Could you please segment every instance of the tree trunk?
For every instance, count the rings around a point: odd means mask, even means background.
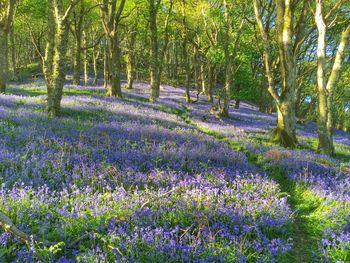
[[[165,57],[166,59],[166,64],[167,74],[167,78],[170,79],[172,78],[171,66],[172,62],[171,57],[171,50],[168,50],[166,53]]]
[[[82,50],[81,45],[82,47],[81,41],[82,43],[81,35],[77,34],[75,44],[74,61],[73,84],[75,85],[79,85],[81,84],[80,80],[81,76],[81,56]]]
[[[96,48],[94,48],[93,53],[93,67],[94,73],[93,86],[97,86],[98,84],[98,60],[100,55],[100,51],[97,51],[96,53]]]
[[[229,105],[231,98],[231,90],[233,82],[233,73],[232,60],[229,48],[230,39],[231,33],[232,35],[231,24],[231,20],[229,12],[229,8],[227,3],[226,0],[224,0],[224,4],[225,26],[224,48],[225,58],[225,82],[224,89],[223,106],[220,110],[220,115],[228,117],[229,113]]]
[[[106,45],[104,48],[104,87],[107,91],[108,88],[109,78],[110,80],[109,75],[110,75],[109,70],[109,62],[108,49]]]
[[[16,81],[17,80],[18,80],[17,72],[16,59],[16,48],[15,44],[14,29],[15,28],[11,27],[10,39],[11,47],[11,53],[12,71],[12,79]]]
[[[195,88],[198,92],[199,91],[201,90],[200,71],[198,63],[198,50],[196,46],[194,46],[193,55],[192,64],[194,76],[194,80]]]
[[[45,77],[47,88],[47,110],[49,117],[61,116],[61,102],[65,77],[66,54],[68,43],[68,35],[69,31],[68,26],[69,12],[77,2],[72,2],[67,12],[64,16],[60,15],[61,11],[64,14],[63,10],[59,10],[59,12],[55,12],[55,7],[59,9],[64,9],[60,2],[55,2],[55,0],[51,0],[49,3],[48,26],[48,35],[45,56],[43,60],[43,70]]]
[[[262,112],[267,113],[271,113],[270,111],[273,103],[272,98],[269,93],[268,90],[268,81],[265,75],[266,74],[262,74],[260,86],[260,92],[259,111]]]
[[[333,128],[334,124],[333,117],[334,112],[333,103],[333,95],[337,82],[340,77],[342,64],[345,54],[345,50],[349,42],[350,32],[350,23],[343,32],[341,38],[331,72],[327,83],[326,80],[326,29],[327,29],[322,12],[322,0],[317,0],[317,3],[315,15],[315,20],[318,30],[318,53],[317,51],[318,59],[317,84],[318,90],[318,132],[319,140],[318,149],[321,153],[329,155],[334,155],[333,134]]]
[[[294,148],[297,146],[297,141],[295,127],[295,110],[296,88],[297,84],[296,77],[296,68],[295,57],[293,53],[293,45],[292,41],[293,37],[293,20],[294,20],[291,0],[276,0],[277,6],[277,26],[280,64],[280,68],[282,81],[282,90],[280,98],[280,105],[278,105],[278,124],[275,133],[276,134],[275,138],[282,146]]]
[[[132,52],[134,51],[128,51],[127,58],[127,84],[126,88],[128,89],[132,89],[133,88],[134,76],[134,67],[135,69],[134,62],[134,58]]]
[[[334,94],[334,90],[340,77],[342,65],[342,63],[344,60],[345,55],[345,51],[348,45],[349,45],[350,31],[350,23],[344,31],[343,31],[338,49],[332,69],[331,73],[328,80],[326,88],[328,92],[328,97],[327,102],[328,106],[327,123],[327,130],[331,137],[333,137],[333,128],[334,124],[333,117],[334,110],[333,103]]]
[[[50,86],[47,86],[48,95],[47,100],[47,110],[49,117],[56,117],[61,116],[61,107],[60,105],[62,97],[63,91],[63,87],[64,81],[62,81],[62,77],[58,77],[51,81]],[[53,73],[55,74],[59,74],[54,71]]]
[[[0,20],[0,93],[5,93],[8,79],[8,36],[10,31],[13,30],[13,19],[14,17],[16,0],[11,0],[0,3],[0,15],[1,13]]]
[[[239,83],[236,88],[237,96],[235,103],[235,109],[239,109],[240,105],[240,100],[239,96],[240,96],[241,85]]]
[[[136,57],[135,46],[137,38],[138,30],[138,22],[139,14],[137,11],[136,21],[131,25],[130,30],[126,32],[126,36],[127,54],[126,53],[127,61],[127,83],[126,88],[128,89],[132,89],[135,77],[135,71]]]
[[[87,86],[88,86],[89,78],[89,63],[88,52],[87,45],[88,41],[87,40],[87,36],[85,32],[83,32],[84,40],[84,47],[85,45],[84,54],[84,85]]]
[[[110,37],[108,42],[109,54],[109,64],[108,66],[110,70],[109,74],[110,78],[110,82],[108,88],[108,95],[111,96],[115,96],[120,98],[122,97],[121,86],[120,76],[121,68],[121,64],[120,59],[121,53],[119,45],[119,40],[117,35],[115,35]]]
[[[181,34],[182,40],[182,50],[183,58],[185,65],[186,82],[185,85],[185,99],[187,103],[191,103],[190,89],[191,75],[190,58],[188,50],[187,42],[188,42],[187,22],[186,17],[186,4],[185,0],[183,0],[182,3],[182,36]]]
[[[190,103],[191,101],[190,91],[191,79],[191,70],[189,58],[187,47],[187,33],[184,37],[183,42],[183,51],[185,63],[186,76],[185,93],[185,98],[187,103]]]
[[[88,50],[85,50],[84,53],[84,85],[87,86],[88,86],[89,82],[89,67],[88,54]]]
[[[315,16],[315,21],[317,26],[318,32],[317,63],[317,78],[318,100],[318,120],[317,124],[318,128],[318,134],[319,140],[318,147],[318,151],[322,153],[328,155],[333,155],[334,151],[333,141],[331,135],[327,129],[327,120],[329,108],[328,101],[329,94],[326,88],[326,79],[325,75],[326,65],[326,26],[323,18],[322,9],[322,0],[317,0],[317,6]]]
[[[158,40],[157,15],[160,7],[161,1],[156,2],[153,0],[149,0],[149,20],[151,36],[151,46],[150,57],[151,55],[150,61],[151,67],[150,65],[151,77],[151,87],[150,102],[155,102],[157,97],[159,97],[160,93],[160,85],[163,68],[164,55],[165,55],[169,41],[169,29],[168,31],[169,24],[169,20],[172,10],[174,4],[173,0],[170,1],[170,5],[168,9],[168,13],[165,19],[163,46],[164,47],[159,51]]]
[[[225,77],[224,95],[223,100],[223,106],[221,109],[220,115],[225,116],[225,117],[229,116],[229,105],[231,97],[231,89],[233,82],[233,77],[232,68],[231,64],[226,64]]]
[[[208,101],[212,103],[213,101],[213,92],[215,84],[215,66],[211,64],[209,64],[208,69],[208,89],[207,93],[208,97]]]
[[[200,70],[201,76],[200,74],[201,82],[201,86],[202,92],[204,95],[208,95],[207,87],[206,82],[206,73],[205,75],[206,71],[205,66],[203,62],[201,62]]]
[[[8,34],[1,26],[0,28],[0,93],[5,93],[6,89],[6,85],[8,80]]]
[[[149,9],[150,27],[151,47],[150,52],[150,102],[154,103],[155,102],[160,89],[159,84],[160,84],[158,80],[159,78],[159,68],[158,59],[159,55],[158,50],[157,24],[157,8],[155,5],[155,1],[151,0],[150,3]]]
[[[276,6],[276,14],[277,38],[280,64],[281,82],[281,91],[279,95],[274,88],[274,82],[272,66],[270,55],[270,43],[269,36],[265,29],[261,15],[258,0],[253,1],[255,15],[260,33],[263,41],[263,50],[265,71],[268,83],[268,90],[276,103],[278,115],[277,126],[273,134],[273,140],[286,147],[296,147],[297,143],[295,128],[295,108],[296,76],[297,76],[295,58],[293,52],[293,46],[292,42],[293,36],[293,13],[291,0],[275,0]]]
[[[190,89],[191,81],[191,73],[190,68],[189,61],[187,61],[186,66],[186,79],[185,94],[185,98],[187,103],[190,103],[191,101]]]
[[[178,65],[178,45],[176,41],[175,40],[174,49],[174,58],[173,73],[173,77],[176,81],[177,85],[179,82]]]
[[[65,78],[65,74],[64,69],[65,71],[66,62],[65,58],[68,42],[68,30],[67,25],[60,25],[56,30],[58,31],[55,35],[55,45],[53,58],[52,63],[52,70],[49,82],[47,86],[48,94],[47,109],[49,117],[56,117],[61,115],[61,107],[60,105],[62,97]]]
[[[107,95],[112,96],[122,97],[120,78],[121,64],[121,53],[119,45],[119,27],[126,0],[122,0],[118,1],[114,0],[115,1],[103,1],[103,4],[100,5],[101,18],[105,33],[107,41],[107,46],[105,52],[105,58],[106,62],[105,67],[105,85],[107,84]]]
[[[278,116],[277,121],[277,128],[274,130],[273,135],[273,140],[276,142],[280,143],[282,146],[287,147],[295,148],[297,144],[297,142],[295,130],[295,109],[294,104],[290,102],[292,101],[290,99],[286,99],[286,101],[281,102],[277,109]]]

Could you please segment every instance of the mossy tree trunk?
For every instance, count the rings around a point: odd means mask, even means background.
[[[12,79],[14,80],[18,80],[19,78],[17,70],[16,55],[16,45],[15,38],[14,29],[15,28],[11,27],[10,34],[10,38],[11,52],[11,56],[12,72]]]
[[[225,66],[225,80],[223,96],[223,106],[220,110],[220,115],[227,117],[229,114],[229,106],[231,99],[231,95],[232,89],[234,82],[235,67],[234,63],[236,58],[237,52],[244,20],[242,19],[239,27],[237,31],[236,30],[236,35],[235,40],[232,40],[233,31],[232,26],[232,14],[230,14],[232,8],[228,1],[224,0],[224,11],[225,23],[224,44]],[[231,52],[231,42],[233,42],[233,49]]]
[[[202,60],[200,66],[200,72],[201,86],[202,94],[207,95],[208,95],[206,76],[206,67],[205,67],[203,59]]]
[[[100,55],[100,51],[98,47],[97,46],[93,48],[93,65],[94,75],[93,84],[91,85],[96,86],[98,85],[98,62]]]
[[[199,50],[198,45],[193,45],[193,52],[192,63],[194,82],[195,89],[200,92],[201,90],[200,70],[199,59]]]
[[[110,77],[109,76],[110,73],[108,65],[109,64],[108,60],[108,56],[107,41],[104,42],[106,42],[104,48],[103,53],[104,51],[103,57],[104,55],[104,70],[103,74],[104,78],[103,85],[106,90],[108,89],[108,85]]]
[[[326,88],[329,93],[329,95],[327,101],[329,109],[327,117],[327,126],[328,132],[332,137],[333,135],[334,119],[333,113],[334,115],[334,92],[341,74],[342,65],[345,57],[345,53],[346,49],[349,45],[350,37],[350,24],[348,24],[346,28],[342,33],[341,39],[338,48],[336,56],[333,65],[327,84]]]
[[[223,106],[220,110],[220,115],[224,116],[228,116],[229,114],[229,105],[231,97],[231,91],[233,83],[233,71],[232,58],[230,52],[229,47],[231,40],[230,40],[232,33],[232,25],[231,16],[229,13],[229,8],[228,1],[224,0],[224,9],[225,25],[224,44],[225,66],[225,80],[224,89],[223,102]]]
[[[110,96],[115,96],[120,98],[122,97],[121,84],[121,79],[120,75],[121,71],[121,61],[120,63],[121,55],[121,51],[119,45],[119,41],[118,36],[114,36],[112,35],[108,40],[108,68],[110,69],[109,74],[109,84],[107,94]]]
[[[43,70],[45,77],[47,88],[47,113],[51,117],[61,116],[61,102],[63,89],[65,78],[66,54],[68,42],[69,25],[69,21],[72,10],[79,1],[80,0],[72,1],[67,9],[65,11],[62,0],[50,0],[49,3],[48,26],[48,32],[46,50],[43,59]]]
[[[83,32],[83,39],[84,45],[85,47],[83,51],[84,51],[84,86],[88,86],[89,82],[89,68],[90,64],[89,59],[89,49],[87,48],[88,42],[88,36],[86,32],[84,30]]]
[[[126,88],[128,89],[132,89],[133,87],[134,80],[135,76],[135,58],[133,54],[132,53],[133,51],[129,52],[128,51],[127,58],[127,83]]]
[[[81,34],[76,34],[75,47],[74,53],[73,70],[73,84],[76,85],[80,85],[81,83],[81,59],[82,47],[82,43]]]
[[[329,78],[327,83],[326,74],[326,35],[327,27],[323,13],[323,0],[316,0],[316,5],[315,20],[318,31],[318,48],[317,52],[318,62],[317,78],[318,100],[318,134],[319,140],[318,147],[318,151],[322,153],[330,156],[334,155],[333,134],[333,95],[336,84],[340,76],[342,63],[344,59],[345,50],[349,42],[350,30],[350,23],[343,32],[341,38]],[[340,9],[340,5],[336,7]]]
[[[293,148],[297,146],[297,141],[295,129],[295,104],[293,103],[291,98],[287,98],[280,103],[277,108],[277,126],[273,133],[273,140],[279,143],[284,146]],[[289,96],[293,96],[292,94]]]
[[[236,95],[237,97],[235,101],[235,109],[239,109],[240,107],[240,100],[241,102],[240,97],[241,85],[239,84],[237,84],[236,89]]]
[[[281,79],[282,79],[280,101],[277,105],[278,116],[277,127],[275,133],[275,140],[284,146],[293,148],[297,146],[297,142],[295,126],[296,121],[295,118],[296,94],[297,78],[295,57],[293,51],[294,17],[293,5],[291,0],[276,0],[277,14],[276,20],[277,24],[278,41],[280,65]]]
[[[149,3],[149,20],[151,44],[150,53],[150,97],[149,99],[152,103],[156,101],[157,96],[157,92],[159,88],[157,81],[158,79],[159,71],[158,58],[159,54],[158,49],[158,40],[157,17],[158,11],[161,1],[161,0],[156,1],[154,0],[150,0]]]
[[[5,93],[8,79],[8,35],[6,31],[0,26],[0,93]]]
[[[71,28],[72,34],[74,38],[75,43],[74,44],[73,77],[73,84],[76,85],[80,85],[81,80],[82,54],[82,47],[84,24],[84,19],[87,13],[86,10],[85,0],[80,0],[80,4],[74,9],[72,19]]]
[[[208,88],[207,92],[208,100],[209,102],[213,103],[214,98],[213,95],[213,91],[216,84],[215,81],[215,65],[209,62],[208,69]]]
[[[117,0],[110,1],[106,0],[100,0],[100,10],[102,23],[104,28],[105,34],[107,40],[106,55],[105,59],[107,64],[105,69],[108,69],[105,75],[108,79],[107,81],[105,78],[105,83],[108,83],[107,91],[107,95],[111,96],[122,97],[121,85],[120,81],[121,65],[121,55],[119,35],[119,28],[126,0],[117,1]]]
[[[182,3],[182,40],[183,58],[185,65],[186,74],[185,91],[185,99],[187,103],[190,103],[191,101],[190,91],[191,73],[190,61],[188,49],[188,32],[186,16],[186,2],[183,0]]]
[[[126,36],[127,52],[127,83],[126,87],[127,89],[131,89],[133,88],[133,84],[135,77],[135,65],[136,57],[135,46],[137,37],[138,29],[138,18],[139,16],[137,12],[136,20],[131,27],[129,32],[128,32]]]
[[[5,93],[8,79],[8,73],[9,69],[8,60],[8,43],[9,33],[12,31],[14,15],[17,1],[15,0],[9,0],[0,4],[0,93]]]
[[[219,28],[219,27],[214,20],[210,21],[210,19],[206,14],[204,10],[202,10],[202,16],[204,24],[205,33],[208,40],[209,41],[207,47],[204,48],[204,54],[208,55],[208,51],[212,48],[216,48],[218,44]],[[207,90],[207,97],[209,102],[213,103],[214,100],[213,93],[217,83],[217,66],[216,62],[211,59],[210,56],[206,56],[207,62],[208,63],[207,68],[208,73],[206,74],[208,75],[207,79],[208,83]]]
[[[73,84],[80,85],[81,80],[82,64],[82,54],[84,61],[84,85],[86,85],[86,77],[85,72],[86,66],[85,61],[86,63],[86,57],[87,49],[91,49],[87,46],[86,35],[86,31],[88,26],[85,21],[87,16],[96,6],[88,6],[85,0],[80,0],[80,4],[74,9],[72,17],[72,22],[70,28],[75,41],[74,45],[73,76]]]
[[[326,86],[325,72],[326,68],[326,25],[323,18],[322,9],[322,0],[317,0],[317,6],[315,14],[315,21],[317,26],[318,32],[317,62],[317,78],[318,100],[318,119],[317,124],[319,141],[318,145],[318,149],[321,153],[325,154],[332,155],[334,151],[333,141],[330,133],[328,133],[327,126],[327,120],[329,109],[330,111],[327,101],[329,95]]]
[[[157,18],[160,7],[162,0],[149,0],[149,18],[150,40],[151,44],[150,51],[150,99],[149,97],[150,102],[154,103],[160,94],[160,85],[163,68],[164,55],[165,55],[169,41],[169,26],[170,16],[172,12],[174,1],[170,0],[170,3],[164,25],[164,34],[163,45],[162,49],[159,48],[158,37],[158,33]]]
[[[293,148],[297,146],[297,142],[295,126],[295,113],[296,97],[297,77],[296,60],[295,55],[296,50],[293,44],[293,39],[302,39],[302,34],[296,35],[294,33],[294,16],[293,6],[290,0],[275,0],[276,10],[277,39],[279,55],[279,60],[281,80],[281,88],[279,93],[276,92],[270,52],[270,44],[269,29],[264,26],[261,11],[258,0],[253,1],[255,15],[261,37],[263,41],[263,48],[264,66],[268,84],[268,90],[276,104],[278,116],[277,121],[277,126],[273,134],[273,139],[283,146]],[[299,24],[301,28],[303,17],[302,17]]]

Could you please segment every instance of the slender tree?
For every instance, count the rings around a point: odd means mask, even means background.
[[[135,77],[135,73],[136,51],[136,46],[135,48],[138,32],[139,14],[139,10],[137,9],[135,13],[136,13],[135,17],[131,18],[133,19],[127,27],[126,25],[126,33],[125,40],[126,44],[127,72],[127,83],[126,87],[127,89],[131,89],[133,88],[133,84]]]
[[[169,24],[174,2],[174,0],[170,0],[170,3],[164,24],[163,41],[163,46],[164,47],[160,48],[158,35],[159,33],[157,21],[159,11],[161,7],[162,0],[148,0],[149,23],[150,33],[150,40],[151,44],[150,51],[150,90],[150,102],[155,102],[159,96],[160,90],[160,81],[163,68],[163,63],[164,57],[169,41]]]
[[[88,16],[91,11],[97,6],[92,4],[86,0],[80,0],[80,2],[74,10],[72,14],[72,20],[70,28],[74,39],[74,47],[73,70],[73,84],[80,85],[81,67],[82,56],[82,52],[86,53],[87,51],[84,49],[82,44],[84,40],[83,39],[84,31],[86,31],[89,25],[90,27],[92,23],[88,23]]]
[[[340,76],[342,63],[345,53],[345,49],[349,42],[350,32],[350,22],[342,34],[331,72],[327,82],[326,67],[326,37],[327,27],[323,13],[323,0],[316,0],[316,4],[315,21],[318,29],[317,66],[317,78],[318,100],[318,134],[319,140],[318,149],[322,154],[332,155],[334,154],[333,135],[333,95],[336,84]],[[339,3],[343,1],[338,1]]]
[[[6,0],[4,1],[0,1],[0,93],[5,93],[8,79],[8,40],[9,34],[12,30],[13,25],[13,21],[15,13],[16,4],[17,0]]]
[[[99,1],[100,6],[101,18],[107,42],[106,53],[106,58],[108,73],[106,74],[108,79],[108,88],[107,95],[112,96],[122,97],[121,84],[121,60],[120,35],[120,22],[122,18],[122,14],[125,4],[126,0],[119,0],[121,1],[114,0],[110,1],[106,0],[101,0],[103,1]]]
[[[183,58],[185,66],[186,75],[185,88],[185,99],[187,103],[191,103],[190,88],[191,77],[190,62],[188,48],[188,28],[186,16],[186,12],[187,8],[185,0],[181,1],[182,19],[182,35],[181,33],[182,41],[182,46]]]
[[[234,76],[236,72],[235,61],[236,58],[244,19],[241,20],[239,28],[237,28],[236,35],[235,39],[232,38],[233,32],[233,28],[232,16],[230,13],[232,9],[232,4],[227,1],[229,0],[224,0],[223,3],[224,7],[225,29],[224,38],[223,43],[224,41],[225,68],[225,79],[223,100],[224,100],[223,106],[220,110],[220,115],[225,116],[229,116],[229,106],[232,94],[232,89],[234,82]]]

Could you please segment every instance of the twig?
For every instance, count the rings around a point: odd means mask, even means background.
[[[0,227],[4,229],[4,231],[9,233],[14,236],[17,237],[23,242],[27,245],[29,246],[31,241],[30,236],[20,230],[15,226],[11,220],[7,215],[0,211]]]
[[[178,190],[180,188],[175,188],[161,195],[150,199],[146,201],[142,204],[140,208],[142,209],[143,208],[151,202],[155,201],[168,195]]]

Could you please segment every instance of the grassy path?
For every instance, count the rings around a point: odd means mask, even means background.
[[[296,183],[286,179],[288,177],[282,172],[273,172],[273,171],[268,174],[280,185],[282,191],[289,195],[288,202],[293,210],[294,218],[294,222],[292,226],[293,242],[294,248],[290,255],[287,262],[309,263],[314,262],[319,262],[319,260],[315,258],[313,251],[317,251],[317,243],[321,237],[313,234],[313,230],[311,232],[312,224],[311,214],[317,209],[318,205],[317,203],[311,203],[306,201],[302,196],[302,192],[300,188]]]

